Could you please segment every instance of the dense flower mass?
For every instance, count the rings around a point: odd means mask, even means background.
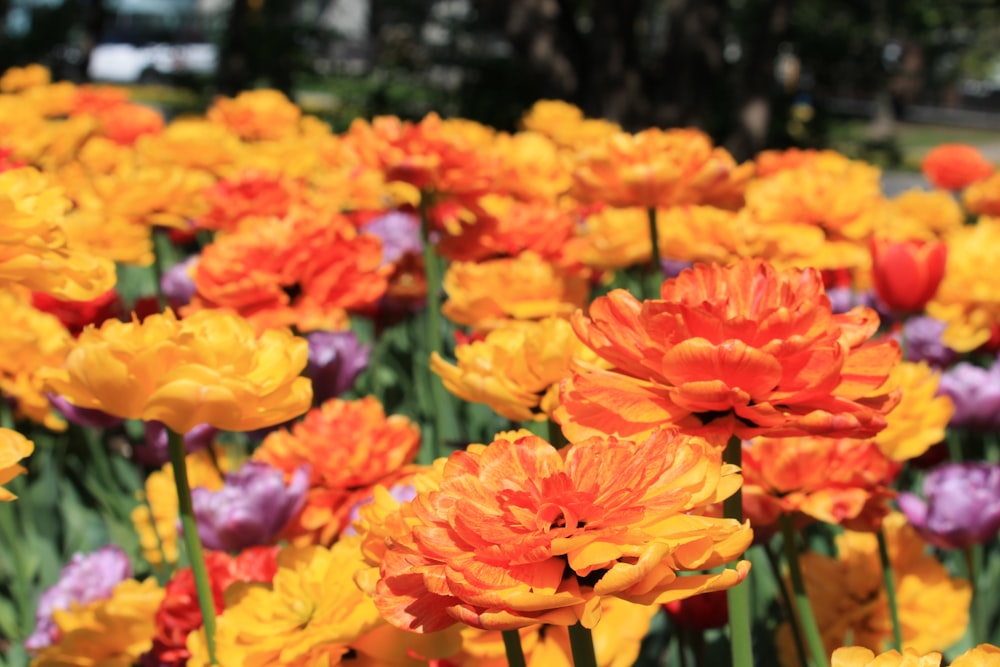
[[[556,417],[571,440],[602,432],[635,438],[666,422],[675,424],[685,431],[724,441],[733,434],[740,437],[808,435],[870,437],[886,426],[885,414],[898,402],[898,393],[879,390],[901,354],[893,341],[867,342],[878,327],[878,316],[867,308],[857,308],[843,315],[833,315],[817,271],[792,269],[779,271],[761,260],[745,260],[727,267],[699,265],[662,284],[662,299],[641,302],[621,289],[593,301],[588,318],[579,312],[572,320],[578,336],[614,368],[577,373],[564,383]]]
[[[383,617],[400,628],[432,633],[460,622],[483,629],[514,629],[540,622],[593,627],[601,617],[600,599],[609,596],[646,604],[661,603],[735,585],[747,575],[746,561],[716,574],[679,574],[686,571],[706,570],[731,561],[748,546],[752,536],[748,526],[704,515],[707,506],[733,494],[740,483],[732,468],[722,467],[706,443],[661,430],[642,442],[593,437],[560,451],[536,436],[502,439],[453,454],[443,468],[439,490],[418,495],[411,505],[413,516],[388,543],[374,599]]]
[[[205,311],[180,321],[169,311],[164,315],[154,315],[141,322],[111,321],[83,332],[66,360],[65,367],[48,375],[49,386],[78,406],[98,409],[125,418],[161,421],[174,431],[183,434],[204,422],[225,430],[245,431],[281,423],[306,411],[312,398],[309,380],[298,376],[307,363],[308,345],[285,331],[271,330],[257,336],[244,319],[215,311]]]

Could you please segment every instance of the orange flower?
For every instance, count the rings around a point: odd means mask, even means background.
[[[884,455],[874,441],[843,438],[802,437],[798,438],[757,438],[743,445],[744,505],[746,516],[756,528],[774,524],[781,515],[798,512],[817,520],[858,530],[875,530],[889,510],[886,502],[895,494],[888,488],[901,466]]]
[[[926,179],[936,187],[955,191],[964,189],[971,184],[989,177],[995,170],[995,166],[985,158],[979,150],[972,146],[958,143],[938,145],[925,156],[921,164],[921,169]]]
[[[571,441],[600,433],[636,438],[664,424],[676,424],[685,432],[709,436],[724,442],[732,434],[745,439],[759,436],[825,435],[832,437],[870,437],[886,426],[885,414],[899,399],[895,393],[877,392],[901,354],[895,341],[865,343],[878,327],[878,316],[868,308],[857,308],[843,315],[833,315],[818,271],[789,269],[780,272],[762,260],[743,260],[731,266],[699,265],[662,284],[662,299],[640,302],[622,289],[593,301],[589,318],[578,312],[572,320],[578,336],[614,368],[577,373],[563,385],[555,417]]]
[[[555,315],[567,316],[585,303],[589,292],[589,285],[584,277],[571,274],[552,265],[531,252],[525,252],[514,258],[503,258],[478,263],[456,262],[448,267],[443,280],[443,286],[448,295],[448,300],[442,307],[442,313],[455,323],[472,327],[478,330],[490,330],[506,320],[536,320]]]
[[[484,194],[491,189],[497,166],[496,158],[491,154],[492,134],[481,126],[467,125],[468,121],[445,121],[433,112],[417,123],[404,122],[395,117],[376,117],[369,123],[356,119],[348,133],[354,143],[373,154],[384,172],[386,181],[403,181],[422,191],[468,196]]]
[[[296,326],[301,332],[321,329],[338,330],[347,326],[347,310],[356,311],[370,307],[385,293],[390,266],[382,266],[382,246],[379,237],[359,232],[341,215],[318,216],[302,211],[283,218],[258,220],[238,231],[217,239],[203,251],[193,276],[196,293],[185,313],[219,308],[243,314],[258,330]]]
[[[727,208],[739,208],[743,201],[743,189],[753,172],[753,164],[738,165],[725,149],[713,148],[710,138],[700,130],[692,129],[661,130],[653,128],[636,134],[617,133],[578,153],[576,167],[573,172],[574,192],[582,201],[600,202],[617,207],[667,207],[686,204],[707,204]]]
[[[158,134],[164,128],[164,120],[161,114],[154,109],[143,105],[126,103],[117,105],[102,111],[98,115],[101,133],[116,143],[122,145],[131,146],[140,136],[148,134]]]
[[[819,159],[842,158],[840,154],[830,150],[818,151],[814,149],[806,149],[791,148],[784,150],[767,150],[760,153],[755,157],[756,169],[756,177],[761,178],[766,178],[788,169],[794,169],[811,164]]]
[[[235,231],[243,220],[252,217],[282,217],[289,213],[293,204],[302,200],[304,187],[300,182],[266,173],[253,171],[245,171],[236,176],[220,181],[203,192],[210,209],[196,220],[198,227],[205,229],[230,232]]]
[[[32,64],[24,67],[12,67],[6,70],[0,78],[0,92],[7,93],[17,93],[33,87],[48,85],[51,79],[51,74],[48,68],[37,64]]]
[[[578,107],[560,100],[538,100],[522,118],[521,124],[525,130],[540,134],[551,139],[559,146],[566,149],[574,149],[591,145],[595,142],[599,142],[616,133],[622,132],[620,126],[605,120],[585,118],[584,114]]]
[[[234,98],[218,97],[206,114],[206,119],[224,126],[236,133],[244,141],[278,140],[296,134],[302,113],[300,109],[277,90],[260,89],[242,92]]]
[[[479,261],[502,256],[516,256],[524,251],[531,251],[546,260],[565,265],[573,262],[565,256],[567,243],[573,235],[579,214],[571,208],[543,202],[520,202],[512,198],[495,195],[486,195],[470,206],[473,222],[458,229],[456,234],[444,234],[438,244],[439,253],[450,260],[467,261]]]
[[[873,274],[875,290],[881,301],[894,310],[904,313],[920,312],[935,295],[944,276],[947,253],[947,246],[944,242],[912,240],[894,242],[881,239],[872,239],[871,244]]]
[[[399,628],[429,633],[462,622],[480,629],[513,629],[539,623],[593,627],[600,619],[602,597],[615,597],[643,604],[661,603],[738,584],[750,569],[747,561],[717,574],[678,575],[685,571],[707,570],[731,561],[747,547],[752,537],[749,526],[727,519],[703,516],[706,507],[734,493],[739,483],[732,466],[720,466],[719,459],[703,441],[678,435],[673,431],[658,431],[642,443],[594,437],[559,451],[538,437],[526,436],[513,441],[502,438],[452,454],[445,465],[439,490],[420,494],[411,503],[413,519],[388,540],[374,602],[385,619]]]
[[[419,447],[420,437],[419,427],[400,414],[386,417],[382,405],[373,396],[354,401],[331,400],[312,410],[289,430],[281,430],[271,433],[254,454],[254,459],[263,461],[284,472],[289,479],[302,464],[309,464],[311,472],[311,482],[304,510],[293,520],[287,532],[300,543],[330,544],[345,526],[349,511],[360,498],[369,496],[374,485],[380,483],[390,483],[406,465],[412,462]]]

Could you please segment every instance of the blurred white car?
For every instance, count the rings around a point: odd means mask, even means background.
[[[88,69],[89,79],[114,83],[151,83],[163,81],[179,76],[209,76],[215,72],[218,64],[218,47],[213,43],[174,44],[156,43],[137,45],[126,43],[104,43],[96,45],[91,53]]]

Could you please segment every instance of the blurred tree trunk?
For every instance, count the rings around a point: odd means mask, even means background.
[[[219,63],[216,75],[216,89],[221,94],[231,96],[246,88],[250,79],[247,49],[248,17],[250,9],[248,0],[233,0],[227,20],[219,56]]]
[[[739,161],[749,159],[768,146],[775,83],[774,70],[781,43],[787,39],[791,20],[791,0],[767,0],[756,5],[750,19],[751,29],[746,32],[756,38],[744,45],[744,52],[734,80],[736,95],[736,108],[735,128],[726,141],[726,146]]]
[[[89,80],[89,64],[92,52],[99,42],[102,35],[107,16],[104,0],[90,0],[84,5],[83,16],[83,36],[81,42],[81,54],[79,80],[84,81]]]

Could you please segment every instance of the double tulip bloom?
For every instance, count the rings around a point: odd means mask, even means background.
[[[405,507],[406,519],[383,518],[385,524],[393,526],[380,567],[381,578],[375,588],[375,603],[384,619],[403,629],[432,633],[460,622],[482,629],[509,630],[540,623],[593,627],[601,618],[601,599],[613,597],[643,604],[658,604],[736,585],[748,574],[749,562],[715,573],[680,576],[680,572],[705,571],[729,562],[750,546],[751,529],[735,520],[709,517],[707,507],[733,494],[740,483],[734,467],[720,465],[717,454],[704,441],[661,430],[640,442],[594,437],[560,450],[534,435],[511,439],[499,437],[488,446],[476,445],[452,455],[444,466],[438,490],[421,493]]]
[[[174,432],[185,434],[201,423],[232,431],[249,431],[286,421],[308,410],[312,396],[310,381],[300,375],[308,360],[308,344],[285,330],[270,330],[258,335],[243,318],[217,311],[203,311],[181,321],[169,312],[148,317],[142,322],[109,320],[99,328],[87,328],[81,335],[75,348],[70,352],[62,369],[55,369],[46,377],[50,388],[78,406],[102,411],[123,418],[161,421]]]
[[[556,417],[570,441],[602,433],[629,438],[641,436],[666,423],[677,425],[683,432],[705,436],[720,444],[730,437],[825,435],[831,437],[871,437],[886,426],[885,414],[899,402],[898,393],[882,387],[901,354],[895,341],[868,342],[880,323],[874,311],[861,307],[842,314],[833,314],[819,273],[812,269],[778,270],[762,260],[744,260],[730,266],[699,265],[662,284],[662,299],[641,302],[622,289],[595,300],[587,317],[578,311],[571,321],[579,338],[613,367],[576,373],[563,383]]]

